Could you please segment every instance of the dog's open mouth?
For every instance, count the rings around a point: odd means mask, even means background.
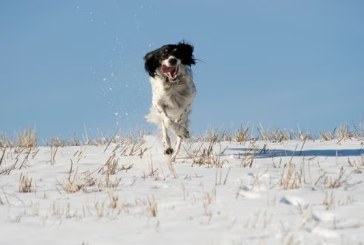
[[[165,65],[162,65],[161,69],[162,73],[166,75],[170,80],[172,80],[176,79],[176,78],[178,74],[178,66],[174,66],[170,67]]]

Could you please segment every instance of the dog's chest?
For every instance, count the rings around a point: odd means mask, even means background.
[[[186,107],[189,102],[192,98],[192,93],[191,89],[185,86],[182,88],[174,88],[170,89],[167,93],[167,106],[169,106],[173,108],[182,108]]]
[[[183,83],[182,84],[178,84],[172,85],[169,89],[165,90],[165,96],[164,101],[166,106],[171,108],[180,109],[184,108],[190,105],[195,96],[195,89],[193,85],[194,84]]]
[[[172,84],[167,82],[164,82],[156,89],[160,91],[155,91],[157,96],[157,103],[162,104],[170,109],[181,109],[189,106],[192,102],[195,96],[196,90],[195,92],[195,87],[192,81],[182,81],[177,83]]]

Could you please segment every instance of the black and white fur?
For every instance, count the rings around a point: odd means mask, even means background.
[[[191,106],[196,94],[196,90],[192,75],[191,66],[195,64],[195,60],[193,54],[193,46],[183,42],[176,44],[168,44],[146,54],[144,58],[145,64],[145,70],[149,73],[152,90],[152,105],[149,113],[146,117],[147,121],[158,125],[162,129],[163,144],[165,149],[164,153],[171,156],[172,161],[174,161],[180,149],[182,139],[189,138],[188,123],[188,118],[191,110]],[[175,148],[172,148],[170,138],[167,130],[171,130],[177,137]]]

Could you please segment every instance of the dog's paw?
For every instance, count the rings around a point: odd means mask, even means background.
[[[170,148],[168,148],[163,152],[167,155],[171,155],[172,154],[174,150],[173,149],[169,147]]]

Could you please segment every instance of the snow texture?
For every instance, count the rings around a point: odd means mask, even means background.
[[[158,137],[145,136],[141,142],[122,141],[108,145],[94,146],[40,147],[33,149],[0,148],[0,220],[1,244],[200,244],[359,244],[364,242],[364,185],[363,180],[364,160],[363,141],[357,140],[321,142],[317,141],[286,141],[279,143],[259,141],[239,142],[215,142],[210,160],[201,164],[203,151],[207,152],[210,142],[192,141],[184,144],[176,163],[171,164],[166,156],[162,155],[163,148]]]

